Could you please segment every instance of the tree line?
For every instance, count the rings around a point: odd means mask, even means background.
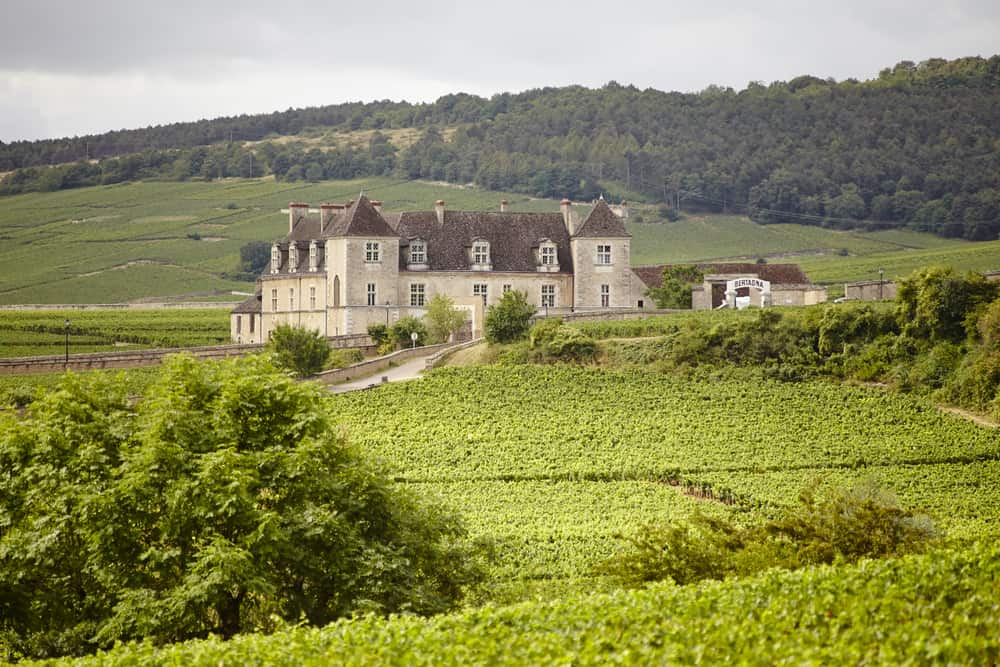
[[[588,199],[603,191],[660,203],[673,210],[746,213],[761,223],[788,222],[843,227],[866,225],[909,228],[973,240],[996,239],[1000,229],[1000,56],[898,63],[869,81],[823,79],[808,75],[766,85],[755,81],[742,90],[711,86],[697,93],[665,92],[610,83],[598,89],[573,86],[500,94],[487,98],[458,93],[424,104],[384,101],[356,103],[202,121],[59,140],[0,144],[0,170],[15,170],[0,183],[0,193],[53,189],[142,178],[209,178],[271,174],[286,180],[317,180],[389,174],[464,183],[547,196]],[[303,143],[266,141],[319,126],[337,131],[375,130],[367,146],[320,150]],[[392,144],[383,130],[421,128],[421,139],[402,150]],[[73,162],[53,170],[41,167],[55,162]],[[440,129],[454,128],[447,141]]]

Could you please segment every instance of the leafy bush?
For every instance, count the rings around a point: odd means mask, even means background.
[[[277,365],[301,377],[305,377],[319,372],[324,368],[330,355],[330,349],[327,341],[321,333],[307,328],[281,324],[272,331],[267,348],[274,356]]]
[[[527,302],[527,295],[523,292],[512,290],[503,294],[500,300],[487,310],[485,318],[485,337],[489,343],[509,343],[522,339],[527,335],[530,325],[530,320],[536,312],[536,308]]]
[[[360,611],[435,613],[453,607],[481,574],[458,519],[442,509],[428,507],[371,468],[332,425],[323,401],[324,389],[283,376],[265,356],[218,362],[200,362],[185,354],[166,361],[160,377],[137,406],[130,406],[123,384],[105,376],[64,375],[58,388],[37,400],[26,419],[5,418],[0,431],[0,523],[0,603],[7,656],[43,657],[82,653],[131,639],[148,638],[161,642],[273,629],[282,622],[322,625]]]
[[[546,319],[535,324],[531,329],[529,335],[529,348],[534,351],[535,360],[546,361],[550,360],[583,362],[591,361],[596,357],[597,351],[596,342],[577,328],[563,323],[558,319]]]
[[[632,536],[624,537],[629,546],[619,555],[601,564],[597,571],[612,576],[627,585],[636,586],[653,581],[670,580],[680,585],[707,579],[721,579],[730,575],[747,575],[773,567],[795,568],[817,564],[850,563],[865,558],[881,558],[919,552],[934,544],[940,536],[929,516],[901,509],[894,498],[865,481],[849,489],[832,491],[822,500],[817,498],[815,486],[806,488],[800,496],[798,504],[785,510],[778,518],[759,526],[741,527],[722,519],[696,514],[688,522],[669,526],[648,526]]]
[[[371,337],[373,342],[376,346],[380,346],[384,343],[390,340],[390,332],[388,326],[381,324],[369,324],[367,328],[367,334]]]
[[[407,316],[400,319],[392,325],[390,332],[391,338],[399,348],[407,348],[413,346],[414,344],[411,334],[417,334],[415,345],[420,346],[425,345],[428,334],[427,328],[421,320],[412,316]]]
[[[435,294],[428,303],[424,319],[426,323],[429,340],[433,343],[447,342],[453,334],[457,333],[466,322],[466,317],[464,312],[454,308],[454,303],[451,298],[443,294]]]
[[[344,368],[353,364],[364,361],[364,356],[360,349],[352,348],[346,349],[338,349],[332,350],[325,366],[326,369],[337,369]]]

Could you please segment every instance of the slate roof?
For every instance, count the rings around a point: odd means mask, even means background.
[[[259,292],[250,297],[230,312],[240,314],[257,314],[261,313],[261,293]]]
[[[622,220],[612,211],[603,198],[601,197],[573,236],[580,238],[630,238],[631,234],[626,231]]]
[[[372,205],[370,201],[366,196],[362,195],[357,202],[350,205],[342,215],[334,217],[323,231],[323,237],[361,236],[376,237],[396,236],[396,232],[387,223],[383,217]]]
[[[401,238],[401,245],[408,246],[411,239],[419,238],[426,241],[428,271],[452,271],[471,270],[469,249],[474,241],[480,239],[489,241],[492,271],[536,272],[537,266],[534,250],[546,238],[556,244],[560,272],[572,272],[573,267],[568,233],[561,213],[464,212],[445,210],[442,225],[434,211],[387,214],[387,218]],[[400,252],[400,270],[406,270],[408,253]]]
[[[797,264],[767,264],[745,263],[697,263],[696,265],[704,274],[752,274],[775,285],[802,285],[812,283]],[[658,265],[656,266],[633,267],[633,271],[647,287],[660,287],[662,280],[662,272],[664,268],[672,265]]]

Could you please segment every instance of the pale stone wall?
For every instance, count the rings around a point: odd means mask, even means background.
[[[866,281],[864,282],[851,283],[845,285],[845,297],[849,300],[856,300],[873,301],[882,299],[885,300],[894,300],[896,297],[896,284],[891,281]]]
[[[262,288],[260,335],[260,342],[267,342],[271,332],[281,323],[313,329],[326,336],[338,335],[345,332],[333,332],[328,329],[325,305],[327,301],[327,277],[322,273],[313,273],[307,272],[264,277],[261,282]],[[272,296],[272,290],[277,290],[277,301],[276,308]],[[315,302],[313,303],[311,290],[315,290]]]
[[[512,290],[525,292],[529,303],[541,308],[541,285],[555,285],[555,307],[571,307],[573,303],[573,275],[565,273],[470,272],[466,271],[442,272],[404,271],[399,273],[398,290],[402,305],[410,306],[410,284],[425,284],[425,298],[427,302],[436,294],[444,294],[456,300],[472,297],[474,284],[487,284],[487,307],[496,304],[502,297],[504,285],[510,285]]]
[[[630,268],[630,240],[625,238],[607,239],[571,239],[571,246],[575,271],[573,307],[577,309],[601,309],[601,285],[610,285],[610,308],[636,307],[635,291],[639,286],[633,283],[642,283]],[[608,265],[597,264],[597,245],[612,245],[612,264]]]
[[[232,313],[230,316],[230,323],[231,341],[237,344],[256,344],[262,342],[262,318],[261,314],[248,313]]]
[[[782,286],[772,287],[772,306],[806,306],[826,302],[827,298],[826,288],[817,286],[807,286],[803,287],[791,286],[786,287]]]

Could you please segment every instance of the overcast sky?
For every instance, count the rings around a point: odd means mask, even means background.
[[[526,0],[439,2],[435,0],[239,0],[0,0],[0,141],[69,136],[244,113],[255,113],[360,100],[431,101],[448,92],[484,94],[570,84],[599,86],[610,80],[663,90],[698,91],[711,84],[743,88],[750,81],[787,80],[798,75],[866,79],[899,61],[1000,54],[1000,3],[995,0],[841,0],[837,2],[615,0],[607,2]]]

